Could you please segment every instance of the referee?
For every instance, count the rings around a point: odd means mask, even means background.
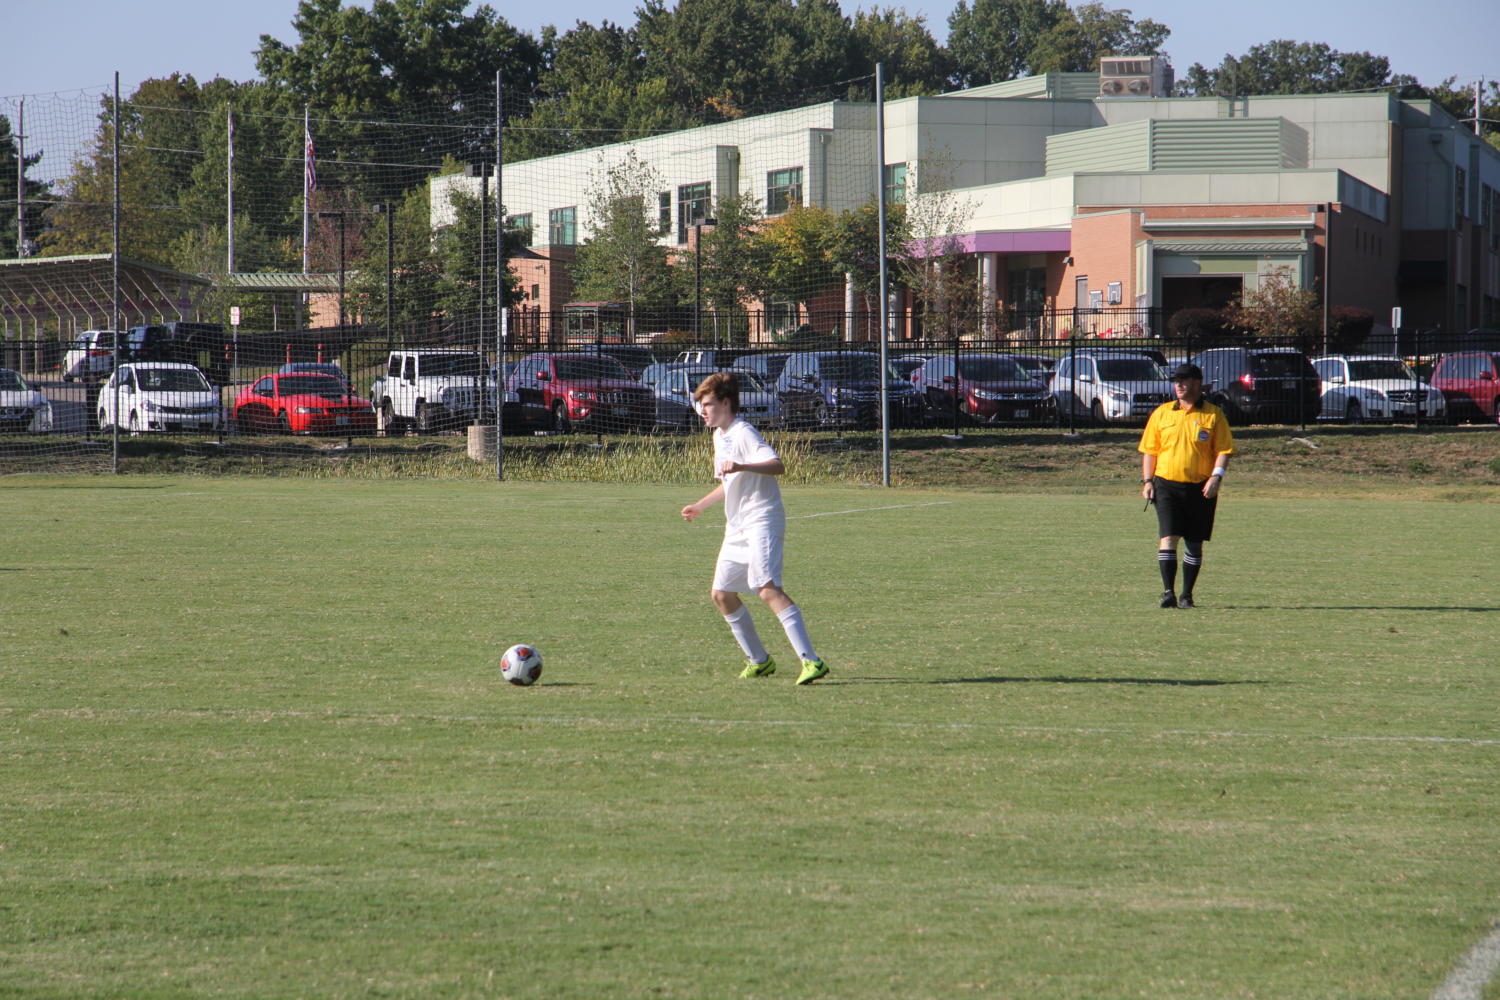
[[[1158,565],[1164,589],[1160,599],[1160,608],[1195,608],[1194,587],[1202,565],[1203,545],[1211,536],[1218,496],[1233,447],[1232,435],[1224,412],[1203,398],[1202,370],[1192,363],[1179,364],[1171,373],[1176,401],[1159,405],[1149,417],[1137,449],[1142,453],[1142,497],[1156,506],[1159,529]],[[1175,593],[1177,570],[1177,544],[1180,537],[1184,542],[1182,590]]]

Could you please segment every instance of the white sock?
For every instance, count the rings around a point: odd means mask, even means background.
[[[764,663],[769,656],[759,637],[752,617],[747,607],[742,605],[737,611],[724,617],[738,643],[748,659],[756,663]]]
[[[800,610],[797,605],[793,604],[777,613],[789,641],[799,657],[804,660],[813,660],[817,659]]]

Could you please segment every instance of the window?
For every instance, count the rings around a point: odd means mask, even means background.
[[[1466,171],[1460,167],[1455,167],[1455,226],[1466,216]]]
[[[1493,252],[1500,251],[1500,193],[1486,184],[1482,188],[1482,205],[1479,223],[1487,228],[1489,250]]]
[[[507,232],[519,235],[522,245],[528,246],[532,245],[533,225],[533,216],[529,213],[507,216],[505,227]]]
[[[802,168],[798,167],[768,172],[767,177],[767,187],[766,210],[768,215],[776,215],[783,214],[791,208],[802,205]]]
[[[699,183],[678,187],[678,243],[686,243],[689,229],[695,224],[708,218],[711,198],[711,187],[708,182]]]
[[[577,241],[576,224],[576,207],[561,208],[549,211],[549,245],[557,246],[562,245],[576,245]]]
[[[658,207],[658,230],[660,235],[666,235],[671,229],[672,196],[670,191],[659,192]]]
[[[883,183],[885,200],[887,204],[906,204],[907,174],[907,164],[900,163],[883,166]]]

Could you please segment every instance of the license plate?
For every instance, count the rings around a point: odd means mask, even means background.
[[[1030,414],[1029,408],[1028,410],[1023,408],[1014,410],[1014,414],[1017,419],[1024,419],[1029,418]]]
[[[618,416],[628,416],[630,412],[628,407],[621,406],[617,407],[614,407],[612,411],[613,415]]]
[[[340,416],[335,419],[336,426],[344,426],[349,424],[350,418],[346,416]]]

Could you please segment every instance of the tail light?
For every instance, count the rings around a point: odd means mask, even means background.
[[[1251,374],[1247,373],[1240,376],[1237,380],[1247,391],[1254,391],[1255,377]]]

